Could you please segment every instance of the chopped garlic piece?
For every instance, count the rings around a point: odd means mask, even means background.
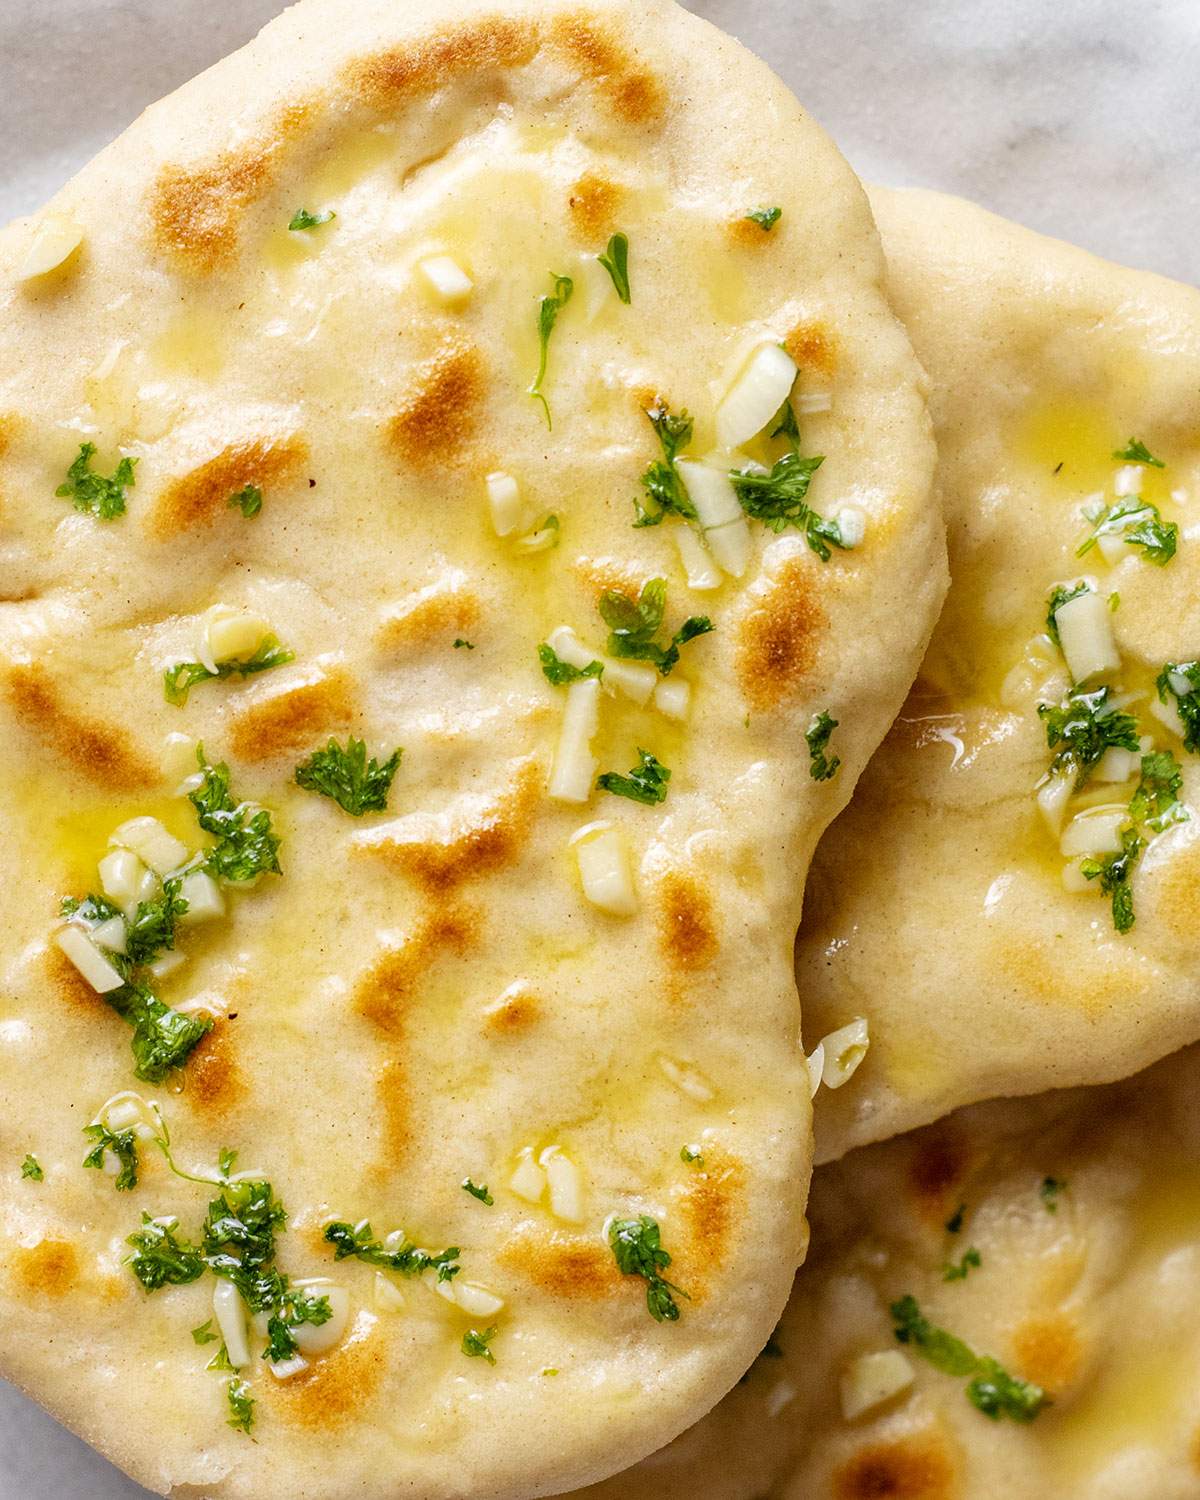
[[[125,982],[123,977],[93,943],[87,934],[79,926],[67,926],[57,933],[54,940],[57,946],[97,993],[107,993],[118,988]]]
[[[825,1058],[825,1048],[823,1042],[819,1042],[812,1052],[805,1059],[810,1087],[810,1097],[814,1097],[822,1080]]]
[[[309,1294],[327,1298],[332,1314],[323,1324],[306,1323],[294,1326],[291,1331],[301,1353],[310,1356],[325,1353],[334,1347],[344,1336],[349,1320],[351,1302],[348,1289],[327,1278],[317,1277],[293,1281],[292,1286]]]
[[[191,856],[188,847],[170,833],[157,818],[145,816],[132,818],[119,826],[110,837],[109,844],[127,849],[138,855],[146,866],[160,876],[164,876],[184,863]]]
[[[1083,873],[1080,862],[1071,862],[1063,867],[1061,879],[1063,887],[1068,893],[1077,894],[1100,889],[1094,880],[1090,882]]]
[[[250,658],[270,633],[269,623],[259,615],[222,604],[211,606],[202,618],[197,654],[200,661],[211,672],[216,672],[220,663]]]
[[[1129,820],[1128,808],[1123,804],[1106,804],[1078,813],[1061,833],[1059,848],[1064,857],[1071,858],[1082,856],[1094,857],[1112,853],[1120,853],[1122,849],[1120,830]]]
[[[842,1414],[846,1421],[852,1421],[866,1412],[878,1407],[912,1385],[915,1377],[913,1366],[901,1350],[890,1349],[859,1356],[843,1371],[840,1380],[840,1395]]]
[[[516,479],[511,475],[502,471],[494,471],[485,477],[485,486],[493,529],[498,537],[507,537],[519,526],[523,509],[519,487]]]
[[[1054,616],[1066,662],[1075,682],[1080,683],[1099,675],[1116,671],[1120,664],[1112,627],[1112,614],[1107,599],[1093,589],[1060,604]]]
[[[659,1067],[668,1079],[682,1092],[700,1102],[709,1102],[715,1098],[715,1091],[702,1073],[689,1063],[685,1063],[660,1053],[658,1059]]]
[[[1054,836],[1058,836],[1061,830],[1067,804],[1072,794],[1074,786],[1074,775],[1070,773],[1059,773],[1045,778],[1036,792],[1036,798],[1039,810],[1049,830]]]
[[[450,255],[441,254],[422,258],[417,267],[427,286],[437,300],[447,306],[459,305],[470,295],[474,284],[471,278]]]
[[[406,1305],[406,1299],[401,1289],[382,1272],[377,1271],[373,1282],[373,1302],[376,1310],[383,1313],[397,1313],[403,1310]]]
[[[733,487],[727,468],[718,468],[691,460],[679,459],[676,464],[704,531],[705,544],[714,559],[726,573],[739,578],[744,574],[751,551],[751,537],[748,524]]]
[[[1184,739],[1189,733],[1179,712],[1177,703],[1173,701],[1161,702],[1155,695],[1150,704],[1150,713],[1180,739]]]
[[[164,736],[159,762],[164,776],[172,784],[177,785],[195,775],[199,776],[195,739],[181,732],[173,731]]]
[[[110,952],[124,954],[126,950],[126,925],[123,917],[115,916],[91,928],[89,935],[94,944]]]
[[[236,1286],[230,1281],[219,1279],[214,1288],[212,1298],[213,1312],[222,1336],[230,1363],[238,1370],[251,1362],[245,1305]]]
[[[834,1089],[840,1088],[853,1076],[869,1049],[869,1031],[867,1019],[858,1018],[823,1038],[824,1058],[822,1081],[827,1088]]]
[[[115,1132],[132,1128],[141,1139],[150,1139],[159,1134],[161,1129],[161,1118],[156,1105],[134,1091],[124,1090],[112,1096],[101,1105],[92,1123],[102,1123]]]
[[[226,909],[225,899],[219,886],[210,874],[202,870],[194,870],[184,876],[181,883],[180,896],[188,902],[188,910],[178,918],[182,924],[193,924],[224,916]]]
[[[1107,563],[1114,567],[1130,554],[1125,540],[1119,531],[1108,531],[1101,534],[1097,539],[1097,547]],[[1135,517],[1130,516],[1131,522]]]
[[[489,1289],[477,1283],[467,1282],[455,1278],[449,1281],[435,1281],[431,1283],[433,1290],[445,1300],[455,1305],[473,1318],[490,1318],[503,1309],[505,1301]]]
[[[1113,494],[1119,498],[1123,498],[1140,493],[1143,482],[1143,467],[1137,464],[1128,464],[1115,471],[1113,478]]]
[[[585,896],[596,907],[614,916],[632,916],[638,909],[638,899],[634,885],[627,847],[620,829],[607,822],[597,822],[580,829],[571,839]]]
[[[583,1204],[582,1178],[578,1168],[557,1146],[550,1146],[541,1153],[538,1159],[548,1181],[551,1213],[566,1222],[579,1223],[584,1219]]]
[[[569,626],[561,625],[549,634],[547,641],[561,661],[582,670],[598,659],[605,668],[600,683],[602,689],[618,690],[638,705],[646,704],[660,676],[653,667],[640,663],[610,658],[590,650],[582,644]]]
[[[529,1202],[535,1203],[541,1200],[547,1185],[545,1173],[535,1160],[532,1147],[526,1146],[520,1153],[518,1165],[509,1180],[509,1187],[516,1195]]]
[[[17,280],[24,282],[34,280],[62,266],[75,252],[83,241],[83,231],[75,221],[63,214],[46,213],[38,224],[17,274]]]
[[[558,546],[561,536],[561,529],[556,517],[550,517],[542,526],[529,534],[519,538],[513,545],[515,551],[528,555],[550,550]]]
[[[279,1380],[287,1380],[308,1369],[308,1361],[298,1354],[283,1361],[266,1361],[274,1377]]]
[[[865,512],[858,507],[845,506],[837,514],[836,520],[843,547],[847,549],[853,549],[860,546],[865,538],[867,517]]]
[[[105,896],[122,906],[138,900],[143,876],[147,871],[138,856],[129,849],[118,848],[101,858],[98,867],[101,888]]]
[[[695,591],[710,591],[720,587],[723,580],[722,572],[707,549],[700,535],[690,525],[681,524],[671,528],[671,533],[675,541],[686,576],[688,587]]]
[[[162,954],[148,966],[149,973],[157,980],[162,980],[168,977],[186,963],[186,955],[178,949],[174,949]]]
[[[557,800],[580,803],[587,801],[591,794],[598,764],[590,752],[590,743],[598,728],[600,684],[593,678],[572,682],[568,688],[548,791],[550,796]]]
[[[780,408],[789,394],[798,372],[795,363],[779,345],[767,342],[756,349],[717,408],[716,427],[718,442],[722,448],[737,448],[761,431]]]
[[[655,707],[668,718],[679,721],[685,720],[689,715],[691,696],[691,685],[686,680],[672,676],[671,678],[658,680],[655,684],[653,698]]]
[[[1139,754],[1119,746],[1110,746],[1103,753],[1092,771],[1092,781],[1108,783],[1121,783],[1131,778],[1137,769],[1139,761]]]

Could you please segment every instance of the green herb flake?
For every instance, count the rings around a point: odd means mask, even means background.
[[[252,484],[248,484],[240,490],[229,497],[228,504],[230,508],[240,509],[244,517],[248,519],[256,517],[262,510],[262,492],[258,487]]]
[[[222,1342],[218,1351],[208,1363],[205,1368],[209,1371],[224,1373],[236,1373],[236,1369],[229,1357],[226,1345]]]
[[[294,214],[288,225],[288,229],[293,232],[310,230],[331,222],[337,216],[333,210],[326,210],[315,214],[304,208],[300,208]]]
[[[83,1159],[83,1167],[103,1170],[107,1153],[110,1149],[120,1165],[115,1180],[116,1191],[130,1191],[137,1186],[139,1161],[135,1133],[131,1128],[114,1132],[102,1123],[98,1122],[83,1127],[83,1133],[96,1143]]]
[[[193,1050],[212,1028],[213,1022],[207,1018],[185,1015],[164,1004],[146,984],[131,982],[103,995],[103,1000],[134,1028],[131,1043],[137,1076],[147,1082],[160,1083],[174,1070],[182,1067]]]
[[[1163,567],[1177,554],[1178,526],[1172,522],[1164,522],[1157,507],[1134,495],[1122,497],[1106,508],[1101,506],[1088,512],[1087,518],[1092,524],[1092,532],[1076,550],[1076,555],[1082,557],[1094,547],[1102,536],[1116,536],[1127,545],[1141,547],[1144,560]]]
[[[461,1346],[462,1351],[466,1356],[484,1358],[491,1366],[496,1364],[495,1357],[489,1345],[499,1332],[496,1324],[481,1332],[473,1328],[463,1335]]]
[[[1101,859],[1089,858],[1080,861],[1080,870],[1087,880],[1098,880],[1101,892],[1110,896],[1113,924],[1117,933],[1126,934],[1136,922],[1131,884],[1133,872],[1145,842],[1130,825],[1120,830],[1121,852],[1104,855]]]
[[[486,1184],[480,1185],[475,1184],[469,1176],[461,1182],[462,1190],[485,1205],[493,1206],[495,1201]]]
[[[656,577],[646,582],[636,603],[619,590],[604,590],[598,605],[602,619],[609,628],[608,651],[613,657],[651,661],[665,678],[679,661],[681,646],[715,628],[707,616],[692,616],[687,618],[665,648],[653,639],[662,625],[666,601],[666,580]]]
[[[604,773],[597,778],[596,787],[600,790],[648,805],[661,804],[666,800],[671,773],[653,754],[638,747],[639,765],[631,770],[627,776],[610,772]]]
[[[270,812],[238,801],[231,793],[229,767],[223,762],[213,765],[208,762],[201,744],[196,751],[202,779],[201,785],[188,794],[201,828],[215,837],[218,843],[204,854],[203,868],[218,879],[233,884],[248,884],[266,873],[281,873],[277,855],[281,839],[273,832]]]
[[[537,324],[540,352],[537,374],[526,392],[541,403],[545,413],[548,429],[552,429],[552,420],[549,405],[541,387],[546,374],[549,344],[559,313],[569,302],[574,288],[573,280],[568,276],[551,273],[554,284],[554,293],[540,297]]]
[[[764,473],[753,469],[734,470],[729,475],[736,495],[746,514],[763,522],[770,530],[779,533],[790,526],[802,532],[810,549],[824,562],[831,560],[831,547],[845,550],[849,547],[836,520],[825,519],[809,506],[806,500],[813,476],[825,460],[822,456],[804,457],[794,448],[776,460],[769,472]]]
[[[148,966],[163,952],[175,949],[176,923],[188,911],[188,901],[180,895],[182,884],[181,878],[171,878],[164,881],[160,895],[153,900],[139,902],[132,918],[126,926],[126,950],[123,956],[131,967]]]
[[[603,664],[597,660],[593,660],[585,668],[579,668],[562,660],[548,643],[541,643],[537,649],[543,673],[552,686],[560,686],[588,678],[600,678],[603,673]]]
[[[27,1153],[21,1165],[21,1179],[39,1182],[44,1181],[44,1171],[34,1154]]]
[[[245,678],[291,662],[295,653],[282,645],[272,633],[263,638],[250,657],[243,659],[232,659],[216,663],[216,671],[211,671],[198,661],[184,661],[176,663],[164,671],[164,697],[168,703],[181,707],[185,705],[191,688],[200,682],[227,679],[233,677]]]
[[[620,1272],[625,1275],[642,1277],[646,1282],[646,1298],[648,1311],[656,1321],[677,1321],[681,1312],[672,1293],[687,1298],[688,1294],[662,1277],[660,1272],[671,1264],[671,1255],[661,1246],[660,1231],[657,1221],[646,1215],[637,1218],[613,1220],[608,1229],[609,1242]]]
[[[765,233],[769,233],[780,219],[782,214],[782,209],[777,206],[754,209],[745,215],[746,220],[757,224]]]
[[[952,1282],[958,1280],[965,1280],[972,1268],[978,1268],[982,1265],[980,1252],[972,1246],[964,1253],[959,1262],[946,1264],[943,1269],[942,1278],[944,1282]]]
[[[1049,595],[1046,619],[1047,631],[1056,645],[1062,646],[1056,620],[1057,612],[1063,605],[1073,599],[1091,591],[1090,585],[1084,581],[1080,581],[1073,585],[1057,585]]]
[[[1182,776],[1181,768],[1173,753],[1168,750],[1148,753],[1142,757],[1140,780],[1129,805],[1130,818],[1136,824],[1145,826],[1154,832],[1160,832],[1173,823],[1186,820],[1188,815],[1181,802]]]
[[[896,1325],[894,1331],[897,1340],[912,1347],[937,1369],[949,1375],[969,1379],[966,1398],[983,1414],[995,1420],[1005,1416],[1020,1422],[1031,1422],[1047,1403],[1047,1395],[1038,1385],[1012,1377],[994,1358],[979,1355],[966,1343],[923,1318],[915,1298],[906,1295],[891,1305],[890,1311]]]
[[[623,233],[617,232],[610,237],[605,253],[597,257],[599,263],[608,272],[620,301],[628,306],[631,302],[631,293],[628,269],[628,237]]]
[[[1045,724],[1048,749],[1057,750],[1049,768],[1051,775],[1072,775],[1075,779],[1075,790],[1082,788],[1105,751],[1111,747],[1137,751],[1140,744],[1136,719],[1118,708],[1111,688],[1103,686],[1092,690],[1074,687],[1059,705],[1040,703],[1036,711]]]
[[[248,1435],[251,1434],[254,1422],[255,1399],[250,1395],[250,1387],[245,1381],[235,1378],[227,1382],[226,1393],[231,1415],[228,1420],[227,1425]]]
[[[634,527],[641,528],[658,525],[671,513],[689,522],[698,522],[698,515],[675,466],[675,458],[692,440],[693,420],[685,409],[674,415],[663,401],[657,400],[645,411],[659,441],[662,458],[651,463],[643,473],[641,481],[648,505],[638,498],[634,499],[635,518]]]
[[[1200,752],[1200,661],[1193,660],[1184,662],[1166,662],[1155,680],[1159,700],[1166,705],[1169,695],[1175,699],[1175,704],[1184,728],[1183,742],[1185,751],[1195,754]],[[1184,691],[1179,690],[1178,678],[1184,679]]]
[[[1165,468],[1165,464],[1151,454],[1145,444],[1138,439],[1131,437],[1124,449],[1116,450],[1111,454],[1114,459],[1121,461],[1151,466],[1161,469]]]
[[[205,1262],[197,1246],[179,1238],[177,1232],[177,1221],[171,1217],[156,1219],[143,1212],[141,1229],[128,1237],[127,1242],[136,1252],[129,1260],[130,1270],[149,1293],[168,1285],[185,1285],[197,1280],[204,1274]]]
[[[135,487],[134,468],[138,460],[125,457],[120,459],[112,477],[106,477],[93,472],[89,466],[96,450],[94,444],[86,442],[81,445],[77,456],[68,469],[66,481],[56,489],[56,496],[70,498],[77,510],[105,521],[114,519],[124,513],[126,508],[125,489]]]
[[[364,741],[350,737],[344,750],[332,738],[325,749],[316,752],[295,769],[295,781],[298,786],[332,799],[345,811],[355,817],[386,810],[388,795],[403,752],[399,747],[382,764],[373,757],[368,761]]]
[[[1039,1188],[1039,1195],[1046,1210],[1052,1214],[1057,1212],[1059,1196],[1065,1191],[1067,1185],[1065,1181],[1047,1175],[1042,1181]]]
[[[216,1341],[219,1336],[211,1330],[213,1321],[210,1317],[206,1322],[191,1330],[191,1335],[195,1344],[201,1346]]]
[[[451,1280],[462,1269],[457,1260],[461,1252],[456,1246],[435,1254],[419,1248],[408,1241],[394,1248],[386,1248],[374,1237],[370,1224],[365,1222],[355,1226],[339,1221],[326,1226],[323,1239],[335,1248],[335,1261],[350,1257],[409,1276],[418,1276],[429,1270],[436,1270],[438,1282]]]
[[[840,724],[828,711],[822,711],[811,719],[805,735],[810,757],[810,776],[817,781],[830,780],[835,776],[842,763],[836,754],[831,757],[826,756],[833,730]]]
[[[691,1145],[684,1145],[680,1151],[680,1160],[686,1164],[698,1164],[703,1167],[703,1156],[698,1146]]]
[[[453,649],[464,649],[470,651],[475,650],[475,645],[469,641],[461,637],[454,640],[453,645]]]

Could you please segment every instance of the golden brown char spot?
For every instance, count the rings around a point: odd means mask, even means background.
[[[690,972],[706,967],[717,955],[718,941],[710,895],[704,884],[694,876],[680,871],[668,871],[658,883],[658,929],[660,948],[673,969]]]
[[[535,995],[518,983],[511,986],[483,1011],[483,1027],[488,1036],[503,1037],[523,1034],[539,1021],[541,1014],[541,1004]]]
[[[4,685],[7,699],[18,721],[68,764],[100,786],[115,791],[138,791],[154,785],[159,778],[156,768],[140,754],[125,731],[84,718],[68,709],[61,701],[55,684],[43,669],[33,663],[9,667]]]
[[[528,21],[518,21],[496,16],[458,26],[437,37],[402,45],[349,64],[342,78],[353,94],[380,110],[395,108],[409,98],[443,87],[453,79],[486,70],[512,68],[531,60],[538,47],[537,28]]]
[[[284,753],[310,747],[316,738],[346,726],[354,714],[353,692],[349,677],[338,668],[306,681],[266,687],[255,700],[234,715],[230,728],[230,745],[235,756],[248,761],[264,761]]]
[[[432,584],[401,601],[385,613],[377,633],[377,643],[384,650],[399,651],[428,645],[452,633],[464,635],[475,630],[482,616],[478,595],[457,578],[453,582]]]
[[[76,1285],[79,1278],[79,1263],[77,1251],[72,1243],[63,1240],[45,1239],[31,1247],[18,1247],[13,1253],[13,1271],[18,1284],[30,1293],[56,1297],[65,1295]]]
[[[955,1482],[955,1466],[945,1443],[936,1435],[931,1433],[869,1445],[833,1473],[833,1494],[837,1500],[950,1500]]]
[[[558,16],[551,24],[550,39],[552,46],[570,60],[583,76],[593,81],[618,117],[631,125],[653,122],[662,117],[665,101],[665,90],[651,71],[640,66],[596,17],[580,16]]]
[[[462,956],[477,943],[482,927],[481,914],[472,907],[443,907],[425,919],[413,934],[399,947],[385,951],[360,976],[352,992],[351,1003],[355,1012],[386,1033],[395,1036],[402,1033],[409,1004],[436,958],[446,953]]]
[[[295,1427],[321,1432],[342,1427],[352,1420],[363,1421],[363,1414],[378,1392],[384,1373],[384,1351],[380,1334],[369,1326],[357,1329],[332,1351],[313,1360],[308,1369],[284,1381],[259,1382],[272,1388],[267,1399],[281,1419]]]
[[[692,1168],[681,1196],[680,1208],[687,1230],[686,1240],[678,1246],[666,1246],[675,1256],[677,1273],[693,1301],[703,1300],[707,1278],[727,1263],[734,1225],[739,1221],[739,1206],[744,1193],[744,1170],[740,1160],[705,1149],[703,1168]]]
[[[907,1186],[917,1212],[932,1223],[942,1223],[957,1205],[957,1197],[970,1167],[971,1153],[964,1139],[948,1127],[943,1126],[924,1132],[914,1140],[907,1172]]]
[[[616,184],[589,171],[576,181],[569,192],[568,205],[574,226],[582,238],[589,240],[600,238],[611,231],[616,211],[623,195],[623,189]]]
[[[814,664],[821,635],[828,621],[814,593],[815,574],[806,559],[793,559],[785,563],[768,588],[745,616],[740,627],[737,666],[740,687],[747,706],[757,712],[767,711],[799,691]]]
[[[542,775],[535,761],[528,759],[520,763],[511,787],[484,810],[478,821],[444,840],[405,841],[384,838],[372,843],[357,846],[379,855],[385,862],[414,879],[431,892],[444,892],[459,884],[482,877],[515,862],[527,841],[542,787]]]
[[[813,371],[825,375],[832,375],[836,365],[836,353],[831,337],[820,323],[800,323],[789,332],[784,341],[784,348],[801,370]]]
[[[385,1168],[395,1166],[404,1160],[413,1137],[408,1080],[403,1060],[397,1055],[385,1061],[375,1081],[375,1090],[380,1112],[380,1164]]]
[[[757,221],[743,214],[727,222],[727,233],[730,240],[739,247],[749,249],[761,249],[775,241],[779,232],[777,227],[769,231],[765,230]]]
[[[211,525],[219,516],[231,513],[230,497],[249,485],[265,490],[296,480],[309,460],[308,444],[299,435],[291,434],[278,439],[260,438],[232,443],[209,461],[169,484],[160,495],[150,517],[150,529],[158,540],[167,540],[195,527]]]
[[[212,163],[187,167],[169,164],[162,169],[150,197],[154,242],[160,251],[176,256],[193,271],[208,273],[230,259],[236,250],[240,220],[249,207],[265,196],[275,182],[283,145],[301,131],[309,119],[315,99],[303,104],[290,104],[278,112],[264,139],[221,154]]]
[[[610,1250],[594,1238],[566,1234],[526,1224],[516,1231],[499,1250],[497,1257],[500,1263],[522,1274],[535,1286],[552,1295],[566,1298],[592,1300],[612,1295],[619,1290],[622,1279]]]
[[[186,1098],[197,1112],[210,1116],[223,1116],[243,1100],[247,1091],[246,1080],[238,1061],[229,1022],[219,1020],[190,1055],[185,1075]]]
[[[1054,1313],[1048,1316],[1028,1318],[1016,1328],[1012,1341],[1016,1364],[1021,1375],[1041,1386],[1053,1395],[1059,1395],[1073,1384],[1079,1372],[1083,1353],[1082,1345],[1073,1321],[1063,1313]]]
[[[482,360],[477,349],[467,344],[449,344],[418,369],[414,386],[386,427],[389,446],[402,461],[417,465],[458,459],[475,428],[485,388]]]
[[[20,425],[20,419],[16,414],[0,413],[0,459],[7,454],[15,439]]]
[[[78,970],[54,943],[45,950],[44,965],[50,985],[62,1001],[70,1007],[95,1012],[107,1012],[107,1006],[101,995],[86,981]]]
[[[620,592],[633,601],[638,599],[641,588],[641,575],[634,565],[621,563],[609,558],[590,558],[582,555],[571,563],[571,571],[579,582],[598,600],[601,594],[609,590]]]

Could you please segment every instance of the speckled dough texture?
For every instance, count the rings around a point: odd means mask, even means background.
[[[9,876],[1,888],[0,1370],[149,1488],[178,1497],[516,1499],[592,1481],[647,1454],[704,1413],[747,1367],[783,1306],[801,1250],[812,1137],[791,956],[805,864],[904,699],[944,593],[945,566],[922,376],[881,292],[882,260],[865,196],[834,148],[763,66],[706,24],[665,3],[355,5],[305,0],[239,53],[150,111],[53,201],[84,233],[76,256],[36,284],[16,279],[38,224],[18,221],[0,237],[0,802]],[[170,731],[191,735],[276,822],[283,874],[229,895],[227,916],[180,937],[187,963],[159,985],[165,1002],[203,1004],[217,1021],[180,1076],[156,1088],[133,1079],[128,1027],[54,956],[57,899],[91,889],[110,832],[126,817],[151,813],[193,847],[205,843],[159,752]],[[173,1216],[194,1240],[213,1190],[175,1177],[148,1145],[134,1192],[82,1167],[84,1126],[111,1094],[131,1086],[159,1102],[181,1166],[208,1171],[225,1145],[272,1183],[290,1216],[278,1239],[281,1271],[337,1278],[352,1298],[345,1339],[290,1380],[244,1368],[257,1402],[253,1442],[226,1426],[225,1382],[189,1333],[211,1316],[213,1278],[145,1295],[124,1264],[142,1213]],[[690,593],[669,526],[634,530],[631,500],[656,447],[644,410],[657,394],[695,413],[697,452],[711,446],[715,403],[750,345],[782,340],[801,363],[797,391],[828,390],[831,410],[803,419],[806,449],[827,455],[809,498],[824,515],[851,504],[867,517],[864,543],[823,563],[799,538],[755,526],[745,577]],[[702,612],[716,628],[683,648],[693,707],[686,725],[605,692],[593,747],[600,769],[625,772],[645,745],[672,769],[668,801],[658,808],[598,793],[576,808],[545,796],[564,698],[539,672],[536,645],[562,622],[602,648],[597,598],[667,579],[667,630]],[[322,1228],[333,1217],[461,1249],[462,1277],[502,1296],[492,1365],[459,1349],[472,1321],[416,1278],[380,1290],[370,1265],[334,1262]],[[199,682],[182,709],[163,701],[163,669],[196,655],[199,618],[216,602],[257,610],[295,659],[248,681]],[[357,821],[292,782],[298,760],[353,733],[377,756],[404,747],[387,811]],[[620,1275],[604,1235],[610,1215],[654,1216],[684,1299],[678,1323],[652,1321],[640,1279]],[[637,913],[615,918],[587,904],[576,878],[571,834],[601,815],[621,831],[634,871]],[[54,494],[85,440],[106,476],[122,454],[137,461],[126,515],[102,523]],[[570,1222],[508,1189],[522,1149],[553,1146],[579,1169],[583,1208]],[[528,527],[556,513],[560,546],[531,556],[492,534],[483,479],[498,468],[520,477]],[[555,271],[578,277],[549,349],[551,428],[526,389],[537,367],[536,308]],[[475,283],[460,309],[438,307],[415,267],[433,249],[456,255]],[[633,302],[624,308],[584,263],[618,227],[629,234]],[[837,716],[838,777],[814,782],[802,735],[822,709]],[[286,227],[301,206],[337,217],[302,235]],[[744,215],[772,203],[784,213],[768,237]],[[263,493],[253,520],[227,502],[247,484]],[[466,1176],[491,1184],[491,1208],[460,1190]],[[44,1182],[18,1176],[26,1151],[42,1162]]]

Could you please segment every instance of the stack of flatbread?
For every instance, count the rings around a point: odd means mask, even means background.
[[[1200,549],[1200,293],[1110,265],[933,193],[864,191],[831,142],[761,62],[669,0],[300,1],[248,46],[149,111],[37,215],[0,232],[0,812],[7,858],[0,899],[0,1370],[152,1491],[184,1500],[516,1500],[567,1493],[744,1500],[1180,1500],[1200,1495],[1200,996]]]

